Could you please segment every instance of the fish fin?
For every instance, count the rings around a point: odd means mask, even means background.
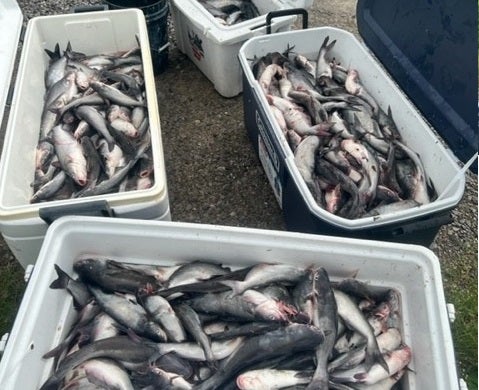
[[[44,50],[50,59],[55,60],[59,58],[56,52],[52,51],[48,49],[44,49]]]
[[[354,374],[353,378],[355,379],[355,382],[360,383],[366,381],[367,377],[367,372],[362,372]]]
[[[383,367],[389,374],[389,368],[383,356],[378,348],[371,349],[369,346],[366,350],[365,365],[366,370],[369,371],[370,368],[376,363],[377,363]]]
[[[241,281],[227,280],[222,280],[218,282],[232,289],[232,296],[241,295],[243,292],[243,284]]]
[[[327,48],[329,40],[329,34],[324,40],[320,48],[320,52],[323,49]]]
[[[56,264],[54,264],[54,267],[57,273],[58,277],[58,278],[51,283],[49,287],[53,289],[64,289],[66,288],[68,284],[70,279],[71,279],[69,275],[64,271]]]
[[[54,348],[49,351],[43,355],[42,356],[43,359],[47,359],[50,358],[55,357],[55,358],[59,356],[65,347],[63,344],[59,344]]]

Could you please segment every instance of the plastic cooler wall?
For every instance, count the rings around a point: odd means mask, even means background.
[[[314,201],[306,198],[304,190],[299,185],[300,177],[295,167],[292,153],[273,116],[257,82],[251,80],[250,58],[260,57],[270,52],[284,50],[288,44],[295,45],[296,50],[312,58],[326,35],[339,41],[334,48],[338,51],[330,54],[359,69],[360,73],[365,75],[363,79],[365,85],[387,111],[387,104],[394,104],[393,114],[406,143],[411,144],[420,155],[438,191],[446,187],[458,171],[459,167],[428,126],[421,120],[419,115],[401,93],[398,88],[383,75],[374,73],[378,66],[371,54],[362,50],[352,35],[342,30],[325,27],[301,31],[294,31],[261,38],[254,38],[245,43],[240,51],[240,58],[243,69],[243,92],[245,126],[257,152],[261,152],[258,147],[259,131],[258,116],[261,120],[264,128],[262,138],[269,137],[269,142],[274,148],[274,156],[270,156],[271,160],[279,159],[279,166],[274,172],[281,184],[280,191],[274,189],[275,194],[282,193],[278,201],[283,210],[286,224],[289,230],[304,232],[336,235],[430,245],[441,226],[451,221],[450,212],[460,199],[464,190],[464,175],[457,176],[458,184],[440,201],[434,202],[427,206],[402,213],[403,217],[389,216],[389,220],[371,219],[371,223],[337,218],[319,208]]]
[[[458,388],[452,344],[438,260],[431,251],[417,246],[274,231],[170,222],[134,221],[130,220],[80,217],[65,217],[53,224],[47,235],[15,322],[0,367],[0,389],[34,389],[46,379],[52,366],[51,360],[45,360],[40,357],[57,344],[68,330],[73,320],[72,299],[66,291],[49,289],[49,284],[57,277],[53,265],[57,264],[68,273],[72,273],[72,262],[79,256],[105,256],[123,261],[146,264],[170,265],[202,258],[237,267],[253,265],[259,262],[280,262],[308,266],[312,264],[324,266],[333,280],[349,277],[357,271],[357,279],[379,288],[396,288],[401,296],[402,339],[413,349],[413,358],[402,382],[404,390],[453,390]]]

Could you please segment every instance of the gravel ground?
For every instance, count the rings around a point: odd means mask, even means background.
[[[169,68],[157,78],[157,85],[164,151],[172,216],[172,220],[284,230],[285,226],[281,212],[261,166],[247,137],[243,119],[243,102],[241,96],[227,99],[217,94],[212,85],[186,56],[180,53],[175,45],[174,26],[170,25]],[[453,222],[442,227],[431,247],[438,256],[444,267],[464,262],[477,281],[477,175],[468,174],[465,194],[453,212]],[[316,1],[309,13],[309,26],[335,26],[352,32],[357,35],[355,15],[356,0],[335,0],[327,2]],[[34,16],[69,12],[72,5],[98,4],[98,1],[50,0],[34,1],[19,0],[25,21]],[[0,260],[4,263],[13,262],[13,256],[0,238]],[[445,278],[446,290],[449,284],[460,285],[461,281]]]

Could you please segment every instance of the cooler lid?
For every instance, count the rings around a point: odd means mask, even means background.
[[[477,3],[473,1],[405,0],[357,0],[357,19],[358,29],[364,41],[393,77],[396,82],[446,142],[457,157],[465,163],[478,151],[478,75],[477,60],[478,46]],[[477,174],[477,160],[470,168]]]
[[[23,16],[20,8],[15,0],[0,0],[0,35],[1,39],[0,46],[0,124],[2,123],[5,107],[9,93],[12,74],[14,66],[17,49],[23,21]]]

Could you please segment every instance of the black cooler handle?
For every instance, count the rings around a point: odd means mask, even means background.
[[[392,236],[410,235],[411,234],[422,231],[439,227],[443,225],[450,224],[453,220],[450,211],[424,220],[420,220],[405,224],[398,228],[392,231]]]
[[[102,11],[106,11],[109,9],[107,4],[103,5],[99,4],[100,5],[84,5],[74,6],[70,8],[70,13],[76,13],[91,12]]]
[[[114,211],[111,209],[106,200],[97,200],[88,202],[71,205],[50,206],[41,208],[39,210],[39,216],[48,224],[50,224],[57,219],[63,216],[72,215],[114,217]]]
[[[289,9],[268,12],[266,16],[266,34],[271,34],[271,20],[276,17],[288,16],[295,15],[302,15],[302,28],[307,30],[308,26],[308,13],[306,9],[300,8],[293,8]]]

